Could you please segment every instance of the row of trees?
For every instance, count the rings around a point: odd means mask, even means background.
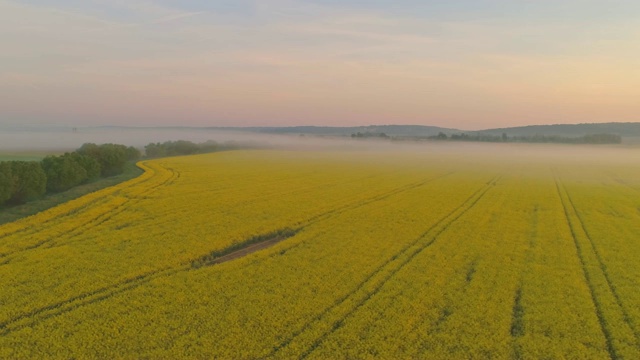
[[[441,132],[437,135],[426,138],[432,140],[470,141],[477,142],[510,142],[533,143],[557,143],[580,144],[618,144],[622,142],[621,136],[613,134],[592,134],[576,137],[567,137],[555,135],[512,136],[507,136],[506,132],[501,135],[477,134],[469,134],[463,133],[457,134],[453,134],[449,136]]]
[[[123,145],[111,144],[98,145],[91,143],[86,143],[75,151],[58,156],[47,156],[41,161],[12,161],[0,162],[0,204],[20,204],[48,193],[65,191],[81,184],[86,183],[101,177],[108,177],[123,173],[127,161],[134,161],[141,157],[140,151],[133,147],[127,147]]]
[[[31,198],[40,196],[46,192],[46,175],[39,162],[19,161],[7,161],[5,162],[0,162],[0,204],[9,203],[21,203]]]
[[[382,138],[387,139],[391,137],[382,132],[378,133],[379,132],[366,132],[364,133],[360,132],[356,132],[358,133],[353,133],[351,134],[351,138]]]
[[[20,204],[48,193],[62,192],[84,183],[90,182],[98,178],[114,176],[122,173],[127,162],[138,160],[141,156],[140,151],[134,147],[108,143],[100,145],[92,143],[85,143],[75,151],[57,156],[48,156],[39,162],[12,161],[0,162],[0,205],[7,204]],[[145,146],[146,157],[151,158],[208,153],[223,150],[257,147],[256,145],[228,142],[221,144],[211,140],[201,143],[195,143],[183,140],[152,143]]]
[[[221,146],[216,142],[211,140],[201,143],[194,143],[190,141],[182,140],[176,141],[167,141],[163,143],[151,143],[145,146],[145,153],[147,158],[153,158],[169,156],[190,155],[194,154],[215,152],[223,148],[227,149],[231,147],[231,144]]]

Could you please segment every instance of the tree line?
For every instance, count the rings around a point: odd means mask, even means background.
[[[575,137],[571,137],[556,135],[539,135],[541,134],[526,136],[507,136],[506,132],[501,135],[474,133],[470,134],[464,133],[454,134],[448,135],[441,131],[437,135],[425,136],[390,136],[384,133],[370,132],[363,133],[359,132],[351,134],[351,139],[370,139],[374,138],[381,139],[386,139],[394,141],[417,141],[424,140],[447,141],[464,141],[487,142],[508,142],[531,143],[547,143],[570,144],[618,144],[622,143],[622,136],[614,134],[592,134]]]
[[[101,177],[108,177],[124,173],[125,164],[129,161],[134,161],[140,158],[141,154],[137,148],[114,144],[103,144],[85,143],[75,151],[58,156],[50,155],[39,161],[6,161],[0,162],[0,205],[6,204],[15,205],[24,203],[29,200],[40,197],[46,193],[53,193],[65,191],[77,186],[97,179]]]
[[[92,143],[85,143],[75,151],[57,156],[48,156],[39,161],[6,161],[0,162],[0,205],[18,205],[47,194],[62,192],[97,179],[109,177],[123,173],[127,162],[137,161],[142,156],[141,152],[135,147],[109,143],[100,145]],[[144,146],[146,158],[151,158],[208,153],[217,151],[257,147],[256,144],[229,142],[221,144],[211,140],[201,143],[194,143],[190,141],[180,140],[152,143]]]
[[[490,142],[545,143],[584,144],[620,144],[622,141],[622,136],[614,134],[592,134],[576,137],[569,137],[554,135],[509,136],[505,132],[501,135],[481,134],[473,134],[461,133],[448,135],[442,132],[438,134],[426,137],[392,137],[391,140],[421,140],[446,141]]]
[[[211,140],[197,144],[190,141],[182,140],[176,141],[168,141],[161,143],[160,142],[154,143],[150,143],[145,146],[145,151],[146,157],[151,158],[185,155],[190,155],[217,151],[221,148],[216,142]]]
[[[391,137],[389,136],[383,132],[366,132],[364,133],[360,132],[356,132],[358,133],[353,133],[351,134],[351,138],[377,138],[388,139]]]
[[[212,140],[200,143],[196,143],[184,140],[180,140],[176,141],[167,141],[162,143],[158,142],[154,143],[150,143],[144,147],[146,158],[152,158],[199,154],[208,153],[225,150],[257,148],[263,147],[259,144],[255,143],[242,143],[233,141],[229,141],[224,143],[218,143]]]

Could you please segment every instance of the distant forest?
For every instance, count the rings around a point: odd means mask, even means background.
[[[590,134],[606,134],[617,135],[623,138],[640,138],[640,122],[623,123],[619,122],[605,123],[534,125],[503,128],[488,129],[473,131],[459,129],[420,125],[377,125],[346,127],[316,126],[266,127],[209,128],[220,130],[228,130],[274,134],[296,134],[325,136],[380,137],[381,133],[391,138],[417,137],[422,138],[437,136],[442,132],[449,137],[453,135],[459,135],[469,141],[488,141],[493,136],[501,137],[504,133],[510,138],[525,142],[572,142],[567,139],[579,139]],[[356,136],[359,132],[363,136]]]
[[[0,162],[0,204],[18,205],[40,197],[46,193],[52,193],[63,192],[81,184],[87,183],[102,177],[109,177],[122,173],[127,162],[139,159],[141,154],[137,148],[114,144],[106,144],[98,145],[91,143],[86,143],[75,151],[57,156],[48,156],[40,161],[6,161]]]
[[[48,156],[40,161],[0,161],[0,205],[19,205],[31,200],[37,199],[46,194],[52,194],[66,191],[79,185],[88,183],[98,179],[114,176],[123,173],[127,162],[135,162],[142,157],[141,151],[134,147],[110,143],[99,145],[92,143],[85,143],[75,151],[56,156]],[[145,146],[146,158],[152,158],[195,154],[226,150],[249,146],[231,142],[223,144],[219,144],[211,140],[198,144],[188,141],[180,140],[161,143],[151,143]]]
[[[527,143],[554,143],[577,144],[618,144],[622,142],[622,136],[613,134],[593,134],[575,137],[570,137],[555,135],[540,135],[538,134],[530,136],[509,136],[505,133],[498,135],[475,133],[472,134],[462,133],[448,135],[444,132],[440,132],[436,135],[428,136],[390,136],[384,133],[369,132],[365,133],[360,132],[351,134],[351,137],[355,139],[388,139],[394,141],[420,141],[424,140],[433,141],[456,141],[504,143],[508,142]]]
[[[571,137],[555,135],[539,135],[539,134],[528,136],[508,136],[505,132],[500,135],[476,134],[467,134],[463,133],[448,135],[441,133],[436,136],[429,137],[429,139],[441,140],[462,141],[491,142],[508,142],[531,143],[554,143],[577,144],[618,144],[622,142],[622,136],[611,134],[593,134],[575,137]]]

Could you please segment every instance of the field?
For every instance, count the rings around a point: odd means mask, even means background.
[[[596,359],[640,359],[640,170],[633,149],[599,148],[592,154],[561,146],[542,151],[543,146],[478,146],[461,150],[424,147],[419,151],[234,151],[140,162],[145,173],[135,179],[83,196],[31,217],[0,226],[0,358],[259,358]],[[219,260],[233,251],[257,244],[272,245],[238,258]]]
[[[48,155],[57,154],[61,153],[61,151],[43,151],[39,152],[35,151],[30,152],[26,151],[6,151],[0,150],[0,161],[39,161],[43,158]]]
[[[85,184],[79,185],[73,188],[63,192],[51,194],[47,194],[40,198],[20,205],[12,206],[0,206],[0,225],[15,221],[18,219],[30,216],[60,204],[64,203],[82,196],[136,177],[140,175],[142,170],[132,163],[127,163],[123,173],[112,177],[98,179]],[[13,160],[25,160],[16,157],[8,159]],[[24,161],[34,161],[39,159],[33,160],[26,160]]]

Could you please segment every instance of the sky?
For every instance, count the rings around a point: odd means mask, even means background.
[[[634,0],[450,0],[323,0],[179,0],[0,0],[0,124],[84,126],[109,125],[159,126],[176,125],[203,126],[294,126],[298,125],[351,126],[377,124],[421,124],[471,130],[532,124],[640,121],[640,1]]]

